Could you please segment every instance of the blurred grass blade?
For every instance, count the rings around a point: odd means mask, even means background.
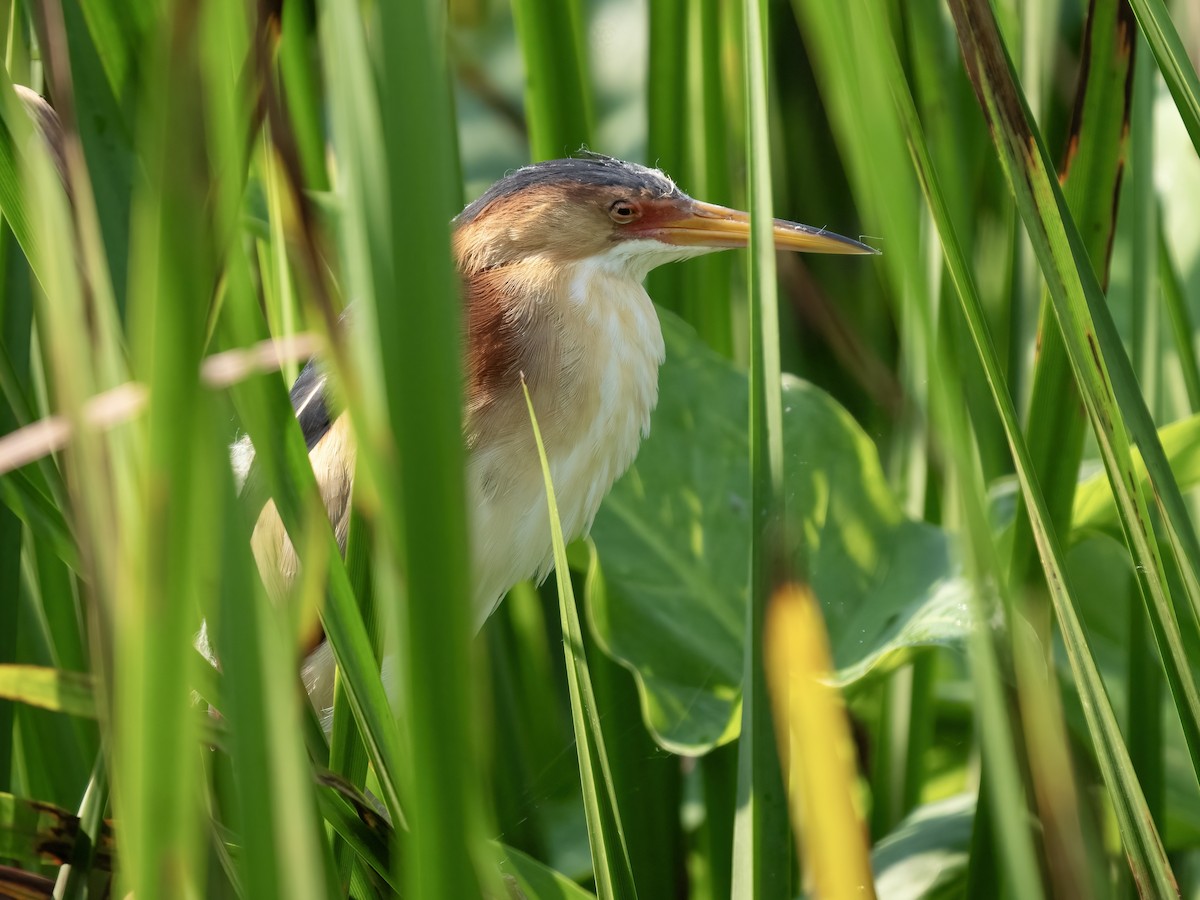
[[[687,18],[700,9],[715,9],[719,4],[689,2],[685,0],[657,0],[647,5],[648,46],[646,88],[646,162],[668,173],[673,173],[678,182],[696,195],[712,202],[733,202],[702,194],[699,187],[685,180],[685,163],[688,157],[686,123],[689,111],[686,76],[689,53]],[[657,303],[679,314],[688,300],[684,292],[686,267],[664,266],[651,271],[647,279],[647,290]]]
[[[17,118],[20,107],[14,101],[3,104],[14,114],[5,116],[0,131],[0,211],[27,258],[32,259],[40,258],[33,244],[32,230],[25,209],[25,201],[19,173],[23,170],[18,149],[25,144],[32,130],[28,123]],[[11,87],[5,76],[1,75],[0,91],[11,92]]]
[[[58,883],[62,900],[82,900],[88,896],[88,886],[99,858],[99,851],[106,827],[105,816],[108,807],[109,793],[108,778],[103,754],[98,754],[90,779],[78,812],[79,827],[66,864],[58,873]]]
[[[1072,365],[1118,503],[1125,532],[1133,554],[1172,693],[1187,740],[1194,770],[1200,774],[1200,699],[1175,618],[1176,614],[1194,631],[1200,591],[1194,570],[1200,551],[1190,552],[1196,545],[1195,534],[1114,325],[1041,141],[1033,129],[990,7],[982,0],[952,0],[951,7],[967,69],[985,114],[1019,210],[1046,277]],[[1152,533],[1146,503],[1134,477],[1129,439],[1123,414],[1143,451],[1190,602],[1172,607],[1159,549]]]
[[[297,689],[294,673],[295,655],[290,645],[294,629],[285,626],[286,611],[270,603],[261,584],[253,584],[256,574],[250,554],[250,529],[240,523],[232,484],[228,485],[222,557],[225,562],[215,639],[228,688],[221,697],[221,712],[229,718],[231,759],[236,771],[261,773],[261,777],[241,781],[239,788],[237,825],[244,851],[237,856],[246,896],[281,896],[316,899],[328,895],[329,873],[325,872],[308,768],[302,745],[295,737],[301,733],[301,703],[307,702]],[[305,573],[321,572],[311,554],[307,555]]]
[[[866,826],[857,804],[855,751],[842,698],[831,682],[832,660],[823,618],[810,586],[790,582],[775,588],[766,611],[764,661],[797,842],[815,896],[832,900],[875,897]]]
[[[451,92],[439,9],[429,3],[382,5],[379,31],[383,76],[379,98],[386,150],[385,171],[363,172],[377,191],[387,185],[388,222],[372,223],[392,263],[392,283],[378,283],[364,300],[366,318],[374,332],[388,411],[374,432],[393,436],[397,476],[380,500],[403,517],[398,525],[385,520],[381,535],[407,583],[393,607],[399,614],[402,702],[410,759],[408,794],[412,825],[403,872],[409,896],[466,897],[499,889],[483,839],[487,827],[476,715],[477,659],[472,651],[473,595],[463,433],[462,306],[447,222],[458,211],[460,194]]]
[[[446,226],[457,205],[456,171],[445,162],[453,157],[444,66],[424,4],[382,9],[383,83],[378,87],[360,17],[354,4],[327,0],[321,14],[321,36],[339,168],[340,238],[346,290],[359,304],[356,319],[364,324],[347,335],[354,357],[339,337],[331,362],[342,386],[356,434],[359,483],[377,495],[380,552],[374,557],[381,590],[394,601],[383,610],[398,637],[399,691],[407,743],[401,756],[398,724],[388,710],[370,640],[359,614],[344,567],[336,566],[324,624],[336,651],[343,640],[351,640],[336,656],[378,775],[392,784],[388,807],[397,823],[400,784],[413,828],[402,837],[411,844],[408,865],[396,871],[414,895],[471,896],[480,892],[482,814],[472,717],[460,713],[472,707],[465,510],[463,491],[458,306]],[[382,732],[361,717],[367,710],[390,719]],[[380,767],[379,750],[388,751]]]
[[[633,898],[637,896],[595,699],[584,648],[582,633],[548,461],[528,387],[522,377],[522,385],[544,477],[554,554],[571,707],[592,859],[598,895],[602,898]]]
[[[1150,816],[1108,697],[1077,615],[1052,522],[1016,414],[986,322],[969,263],[960,244],[911,99],[902,80],[893,80],[895,102],[918,176],[939,232],[945,259],[1012,451],[1022,495],[1028,506],[1033,535],[1046,570],[1046,579],[1105,781],[1111,793],[1127,855],[1139,883],[1156,885],[1157,889],[1175,892],[1175,883],[1159,837]],[[881,55],[893,73],[899,73],[899,62],[890,44]]]
[[[199,804],[203,774],[195,750],[198,733],[189,703],[190,672],[201,663],[191,647],[198,611],[206,605],[205,573],[218,570],[217,531],[213,529],[215,498],[205,483],[222,457],[210,431],[212,402],[198,384],[207,309],[217,276],[206,201],[214,184],[197,110],[204,107],[200,53],[201,33],[194,11],[178,5],[164,9],[149,50],[150,86],[138,100],[142,126],[138,139],[146,174],[133,200],[129,313],[134,374],[152,385],[144,428],[137,428],[146,452],[136,473],[139,504],[130,496],[117,508],[126,564],[114,577],[114,680],[113,803],[122,825],[121,890],[141,895],[185,896],[204,893],[205,873],[200,861]]]
[[[730,110],[725,98],[727,64],[721,41],[726,40],[721,27],[721,5],[717,3],[688,3],[687,8],[687,60],[685,121],[682,132],[688,152],[677,177],[693,194],[708,201],[728,205],[733,203],[730,154]],[[677,311],[694,326],[705,341],[722,355],[732,358],[734,351],[734,295],[731,278],[736,256],[719,253],[706,255],[679,267],[664,267],[657,272],[680,274],[683,291]],[[669,172],[673,171],[651,153],[648,157]],[[658,129],[651,112],[651,127]],[[651,98],[657,96],[651,83]]]
[[[329,742],[329,768],[357,788],[364,787],[369,761],[369,756],[353,716],[343,679],[338,679],[335,685],[333,716]],[[346,550],[346,567],[351,579],[354,594],[358,601],[360,613],[370,636],[377,663],[382,664],[383,636],[375,601],[368,548],[370,541],[370,531],[360,511],[356,509],[352,511]],[[348,883],[353,857],[344,841],[340,840],[334,845],[334,855],[337,862],[339,882]]]
[[[1200,154],[1200,80],[1163,0],[1129,0],[1141,30],[1152,50],[1196,151]]]
[[[81,0],[80,4],[114,95],[121,96],[132,82],[139,64],[139,48],[144,46],[146,35],[152,25],[153,4],[140,0]]]
[[[328,592],[321,618],[350,698],[350,704],[379,777],[381,798],[395,822],[404,822],[398,781],[403,759],[399,730],[382,685],[368,633],[358,613],[358,605],[328,521],[315,518],[310,513],[323,507],[302,435],[281,380],[268,374],[235,384],[231,393],[255,450],[255,465],[262,474],[266,494],[272,499],[288,533],[303,547],[306,522],[319,522],[327,546]],[[221,318],[222,336],[233,346],[246,346],[261,337],[259,311],[250,288],[250,277],[235,255],[226,274],[230,295]]]
[[[749,426],[752,537],[742,693],[742,725],[739,746],[738,809],[734,834],[733,893],[734,900],[775,900],[790,895],[790,859],[786,797],[782,783],[763,664],[764,615],[781,562],[787,558],[783,545],[783,441],[779,319],[774,244],[771,232],[772,200],[768,114],[768,42],[765,1],[744,0],[744,60],[747,96],[747,147],[751,225],[749,292],[750,339]]]
[[[579,0],[514,0],[512,7],[525,67],[525,97],[531,159],[535,161],[560,158],[576,152],[580,147],[589,145],[592,132],[590,103],[586,79],[582,13]]]
[[[1169,324],[1187,394],[1189,408],[1193,412],[1200,411],[1200,366],[1193,341],[1194,330],[1178,271],[1173,261],[1161,221],[1157,229],[1158,251],[1158,279],[1161,286]]]

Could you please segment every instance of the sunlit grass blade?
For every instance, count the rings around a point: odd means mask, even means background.
[[[675,177],[695,196],[719,204],[732,205],[730,113],[726,101],[727,60],[723,50],[723,41],[732,43],[722,32],[720,3],[690,3],[686,5],[686,31],[687,87],[681,131],[687,152]],[[734,297],[731,280],[735,258],[729,254],[709,254],[683,266],[664,268],[653,274],[680,278],[676,283],[684,289],[677,306],[667,304],[695,326],[702,339],[724,356],[734,355]],[[653,109],[650,113],[650,130],[661,134],[665,129],[655,121]],[[650,80],[650,98],[662,101],[654,81]],[[648,155],[655,163],[666,167],[669,163],[657,159],[652,152]],[[675,121],[664,108],[662,114]]]
[[[914,356],[910,370],[930,372],[927,382],[909,387],[926,400],[917,409],[927,409],[948,467],[945,479],[953,499],[945,515],[961,523],[963,567],[972,587],[970,607],[976,623],[990,622],[1001,611],[1011,611],[986,514],[975,448],[968,440],[964,414],[964,374],[971,367],[950,362],[943,354],[950,336],[939,338],[934,328],[938,318],[928,286],[924,250],[911,223],[919,217],[919,189],[908,167],[901,168],[905,153],[905,136],[891,114],[893,89],[906,83],[879,11],[870,3],[847,5],[796,3],[797,12],[809,26],[820,81],[833,99],[829,107],[850,151],[847,160],[857,199],[886,227],[883,263],[902,307],[894,314],[901,319],[905,344]],[[984,885],[995,881],[1000,868],[1021,897],[1043,896],[1043,885],[1027,823],[1028,812],[1011,716],[994,631],[976,624],[968,634],[970,678],[983,765],[981,794],[992,796],[991,802],[981,803],[970,867],[973,875],[981,871]],[[869,148],[882,149],[889,175],[886,179]],[[860,111],[864,96],[875,113],[865,118]]]
[[[1188,742],[1194,768],[1200,773],[1200,698],[1182,645],[1176,613],[1190,629],[1195,629],[1200,590],[1194,568],[1200,556],[1192,526],[1102,294],[1039,137],[1034,132],[990,8],[976,0],[952,0],[952,10],[967,68],[993,132],[993,137],[1021,215],[1047,280],[1072,365],[1105,466],[1114,490],[1172,692]],[[1190,602],[1172,605],[1159,548],[1152,532],[1145,498],[1134,481],[1129,434],[1131,430],[1146,457],[1167,532]]]
[[[1193,341],[1194,329],[1177,269],[1171,255],[1161,222],[1157,231],[1158,243],[1158,280],[1161,287],[1169,325],[1187,395],[1189,406],[1192,412],[1200,411],[1200,366]]]
[[[335,686],[332,726],[329,738],[329,768],[345,778],[355,787],[362,788],[365,783],[369,758],[350,707],[344,683],[340,679]],[[362,617],[372,641],[377,663],[382,663],[383,637],[375,603],[368,548],[370,541],[370,533],[364,517],[357,510],[352,512],[350,528],[347,540],[346,565]],[[349,846],[341,841],[334,844],[334,854],[337,865],[339,882],[347,885],[350,876],[353,859]]]
[[[779,319],[772,221],[770,145],[767,104],[768,86],[766,4],[757,0],[746,0],[744,7],[745,34],[743,48],[747,97],[747,148],[751,226],[749,293],[750,369],[749,429],[752,533],[749,602],[747,606],[742,697],[742,724],[739,742],[738,811],[735,823],[732,896],[737,900],[773,900],[791,895],[787,809],[763,665],[763,627],[768,600],[787,552],[783,545],[783,441]]]
[[[25,207],[24,189],[20,179],[24,166],[21,162],[21,157],[34,131],[33,127],[21,114],[21,106],[11,98],[4,105],[6,112],[0,134],[0,209],[9,228],[26,255],[31,260],[41,258],[34,245],[33,231]],[[0,91],[11,97],[12,87],[6,73],[0,72]]]
[[[130,283],[129,313],[134,372],[152,385],[144,429],[145,455],[137,474],[143,504],[125,507],[121,533],[131,565],[117,574],[114,619],[115,680],[114,807],[122,823],[122,890],[139,894],[203,894],[198,807],[201,770],[194,749],[198,735],[188,707],[190,671],[200,660],[190,649],[198,611],[204,607],[203,575],[217,566],[216,533],[210,527],[216,507],[205,483],[212,470],[211,401],[199,389],[199,366],[204,344],[206,311],[216,273],[206,230],[205,201],[211,182],[197,119],[187,110],[199,100],[199,33],[173,47],[164,35],[185,21],[182,8],[167,10],[162,23],[164,38],[153,49],[154,86],[141,100],[145,125],[139,137],[147,176],[134,201],[131,243],[135,274]],[[178,155],[170,148],[176,138],[188,148]]]
[[[93,680],[90,675],[34,665],[0,664],[0,697],[10,701],[23,703],[49,710],[92,719],[96,715]]]
[[[837,688],[827,681],[832,673],[832,660],[821,610],[810,586],[792,583],[775,588],[766,610],[764,660],[790,805],[807,878],[811,880],[815,897],[828,898],[875,897],[865,822],[857,805],[855,752],[843,702]]]
[[[1093,0],[1089,7],[1083,58],[1089,66],[1080,76],[1062,178],[1067,203],[1086,240],[1088,254],[1101,285],[1106,285],[1129,122],[1132,91],[1134,32],[1127,5],[1110,0]],[[1028,444],[1040,483],[1045,486],[1048,508],[1057,529],[1064,530],[1068,522],[1087,424],[1079,401],[1062,335],[1055,322],[1053,305],[1047,294],[1043,299],[1028,421]],[[1023,505],[1018,511],[1014,527],[1012,572],[1015,584],[1025,583],[1037,565],[1036,549]]]
[[[583,36],[583,20],[579,0],[515,0],[513,10],[525,67],[525,98],[531,158],[535,161],[564,157],[589,144],[592,131],[590,101],[587,86]]]
[[[554,871],[527,855],[513,848],[499,847],[498,852],[501,856],[500,868],[510,877],[516,888],[524,892],[528,897],[553,898],[557,900],[592,900],[593,894],[559,873]]]
[[[1085,238],[1089,257],[1101,283],[1107,282],[1130,117],[1135,28],[1127,6],[1110,0],[1094,0],[1088,6],[1082,60],[1067,143],[1067,154],[1059,176],[1069,208]],[[1050,619],[1040,562],[1043,555],[1030,527],[1026,501],[1021,498],[1014,523],[1010,567],[1012,585],[1020,590],[1018,608],[1030,627],[1011,634],[1031,769],[1047,828],[1045,857],[1060,897],[1087,886],[1087,855],[1081,828],[1064,826],[1078,820],[1079,794],[1071,764],[1060,749],[1068,743],[1066,725],[1053,695],[1045,686],[1050,648]],[[1087,425],[1051,301],[1042,297],[1028,421],[1028,443],[1039,482],[1047,488],[1047,508],[1056,532],[1066,534]],[[1010,368],[1008,393],[1016,395]],[[1046,807],[1054,802],[1060,807],[1057,813]],[[1143,647],[1138,647],[1137,658],[1144,660]],[[1060,607],[1066,598],[1050,599]]]
[[[399,685],[409,753],[389,777],[405,776],[410,850],[403,877],[411,893],[466,897],[479,891],[483,818],[474,718],[464,712],[472,707],[473,665],[468,645],[471,618],[461,422],[460,311],[450,254],[448,221],[457,210],[458,189],[449,116],[450,105],[443,54],[424,5],[381,9],[382,80],[377,92],[369,52],[353,5],[328,3],[322,33],[334,113],[333,132],[339,155],[342,239],[348,286],[358,304],[358,320],[371,325],[352,331],[351,340],[359,351],[353,365],[340,353],[335,361],[343,380],[352,377],[346,393],[358,439],[359,473],[379,495],[380,552],[376,556],[380,587],[394,601],[385,611],[399,626]],[[370,645],[359,621],[357,652],[371,660]],[[411,123],[424,123],[418,135]]]
[[[324,126],[322,122],[322,97],[310,55],[314,49],[316,26],[313,7],[308,4],[285,4],[282,13],[282,30],[279,51],[279,70],[306,184],[312,190],[329,190],[329,178],[326,170]]]
[[[673,175],[686,190],[699,191],[698,187],[683,180],[685,163],[688,157],[686,124],[689,108],[685,78],[689,56],[687,19],[701,9],[715,9],[718,4],[690,3],[685,0],[657,0],[647,6],[647,34],[648,44],[646,91],[646,162]],[[685,276],[682,267],[666,266],[651,272],[647,280],[648,291],[658,304],[680,313],[688,299],[684,296]],[[712,202],[728,202],[696,193]]]
[[[636,898],[637,894],[622,827],[585,651],[579,614],[571,582],[569,565],[550,470],[535,411],[527,386],[522,378],[522,386],[536,442],[545,484],[550,522],[572,714],[593,866],[598,894],[601,898]]]
[[[142,0],[127,2],[123,0],[82,0],[80,5],[96,45],[96,49],[114,93],[121,96],[135,80],[135,74],[139,64],[139,52],[153,24],[153,4]]]
[[[939,232],[946,262],[1008,438],[1023,496],[1029,506],[1032,530],[1047,573],[1047,582],[1093,738],[1104,779],[1110,790],[1130,862],[1141,882],[1173,891],[1174,879],[1146,805],[1103,684],[1075,610],[1075,602],[1070,593],[1058,541],[1003,375],[1000,362],[988,331],[970,267],[957,236],[911,100],[901,81],[894,79],[894,97],[916,169]],[[882,55],[893,73],[899,73],[899,63],[890,45]]]
[[[1129,0],[1139,26],[1154,54],[1180,115],[1196,149],[1200,154],[1200,77],[1185,48],[1163,0]]]

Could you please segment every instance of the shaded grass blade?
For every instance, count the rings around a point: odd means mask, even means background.
[[[579,614],[571,583],[569,566],[548,461],[528,387],[522,377],[522,386],[537,446],[544,479],[550,520],[572,714],[597,895],[604,898],[636,898],[637,893],[630,864],[594,693],[585,653]]]
[[[1067,203],[1083,235],[1091,263],[1102,286],[1107,282],[1130,116],[1135,32],[1127,4],[1113,0],[1093,0],[1089,7],[1083,57],[1089,67],[1081,72],[1067,145],[1067,157],[1060,175]],[[1047,506],[1057,529],[1066,532],[1087,427],[1061,332],[1054,321],[1054,307],[1048,295],[1043,298],[1039,330],[1039,350],[1035,366],[1028,419],[1028,444],[1040,483],[1045,486]],[[1015,521],[1011,567],[1015,585],[1027,582],[1038,563],[1036,549],[1023,503]]]
[[[1163,0],[1129,0],[1142,32],[1154,54],[1177,108],[1195,148],[1200,154],[1200,80]]]
[[[395,822],[403,822],[399,781],[403,756],[399,730],[380,679],[370,639],[358,612],[358,604],[327,519],[311,514],[323,508],[305,445],[282,382],[271,375],[240,382],[231,393],[255,449],[255,464],[265,481],[265,493],[272,498],[288,532],[303,547],[306,521],[318,523],[327,544],[328,592],[321,618],[349,695],[350,704],[381,782],[381,798]],[[262,326],[250,287],[248,268],[235,257],[227,273],[231,295],[221,322],[229,343],[242,346],[256,339]]]
[[[968,442],[960,377],[934,377],[932,373],[962,373],[970,367],[942,356],[948,337],[940,340],[934,329],[939,318],[924,280],[925,257],[911,223],[919,217],[918,187],[909,170],[896,166],[904,156],[905,135],[887,111],[893,106],[891,91],[907,83],[876,5],[796,4],[797,12],[804,14],[813,34],[814,56],[820,59],[832,98],[831,113],[844,131],[850,148],[850,174],[861,201],[887,224],[884,266],[903,305],[896,315],[904,320],[903,331],[916,368],[923,367],[932,375],[915,396],[925,398],[947,465],[946,482],[955,501],[947,511],[962,522],[962,556],[972,587],[970,608],[977,624],[1009,609],[988,519],[974,445]],[[993,632],[979,624],[969,630],[970,678],[983,761],[981,793],[994,795],[993,802],[981,804],[970,868],[990,873],[982,885],[991,888],[1001,861],[1016,896],[1042,897],[1043,887],[1027,822],[1028,815],[1008,705]],[[884,180],[867,147],[895,149],[884,153],[890,176]],[[861,98],[873,98],[868,107],[876,112],[868,118],[860,114]]]
[[[1194,630],[1200,590],[1193,566],[1200,557],[1195,534],[1101,292],[1043,146],[1032,126],[991,10],[980,0],[952,0],[951,8],[969,74],[992,131],[993,137],[1020,212],[1046,277],[1072,365],[1118,503],[1125,532],[1133,554],[1173,696],[1186,735],[1194,769],[1200,772],[1200,700],[1175,619],[1176,611]],[[1191,603],[1172,606],[1159,549],[1151,531],[1146,502],[1134,479],[1127,423],[1145,456],[1172,547]]]
[[[245,896],[327,897],[332,875],[323,865],[323,834],[318,828],[310,774],[302,743],[295,739],[301,732],[301,703],[307,702],[297,687],[294,674],[293,629],[286,626],[286,611],[271,604],[258,580],[250,554],[250,531],[236,511],[232,484],[226,486],[226,503],[220,612],[215,638],[224,672],[221,711],[229,719],[231,759],[235,773],[243,773],[237,784],[238,831],[243,843],[237,859]],[[309,552],[305,572],[320,572]]]
[[[1029,507],[1034,538],[1046,569],[1047,580],[1075,679],[1079,688],[1101,769],[1113,800],[1130,864],[1141,884],[1154,884],[1160,891],[1175,892],[1174,880],[1160,839],[1152,821],[1103,684],[1075,610],[1053,524],[1003,376],[999,358],[992,343],[969,264],[958,239],[911,100],[901,79],[893,79],[895,102],[917,172],[938,229],[947,265],[1011,447],[1022,494]],[[886,47],[880,57],[887,61],[893,76],[900,72],[893,47]]]

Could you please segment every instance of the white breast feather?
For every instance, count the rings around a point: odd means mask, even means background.
[[[562,377],[593,379],[598,391],[598,405],[589,420],[572,422],[566,438],[547,445],[547,454],[565,540],[586,534],[608,490],[633,461],[642,438],[649,432],[650,416],[658,399],[658,369],[666,355],[661,330],[652,302],[640,282],[646,271],[631,268],[625,257],[606,256],[578,263],[567,294],[570,308],[563,313],[562,345],[582,354]],[[476,622],[481,625],[511,585],[528,577],[544,577],[553,564],[546,498],[538,459],[525,448],[502,445],[497,449],[478,447],[469,462],[468,478],[474,498],[475,597]],[[508,488],[489,498],[482,489],[482,474],[488,470],[510,473]],[[538,414],[544,429],[545,411]]]

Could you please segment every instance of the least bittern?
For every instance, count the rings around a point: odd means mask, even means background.
[[[650,426],[664,344],[655,309],[642,284],[649,271],[662,264],[750,243],[749,214],[689,198],[664,173],[611,158],[592,155],[525,166],[497,182],[454,220],[453,249],[461,279],[466,331],[466,406],[464,422],[473,570],[473,608],[480,625],[511,586],[523,579],[545,575],[553,563],[543,478],[521,387],[523,373],[540,421],[565,537],[569,540],[586,532],[610,487],[631,463]],[[332,415],[321,368],[310,363],[296,380],[291,397],[335,533],[344,550],[348,527],[355,448],[345,415]],[[871,254],[875,250],[847,237],[777,219],[772,232],[778,249],[833,254]],[[254,537],[261,568],[292,578],[298,563],[277,516],[264,510]],[[305,661],[304,680],[319,711],[331,705],[333,660],[324,644]],[[245,439],[234,447],[235,466],[245,476],[254,452]]]

